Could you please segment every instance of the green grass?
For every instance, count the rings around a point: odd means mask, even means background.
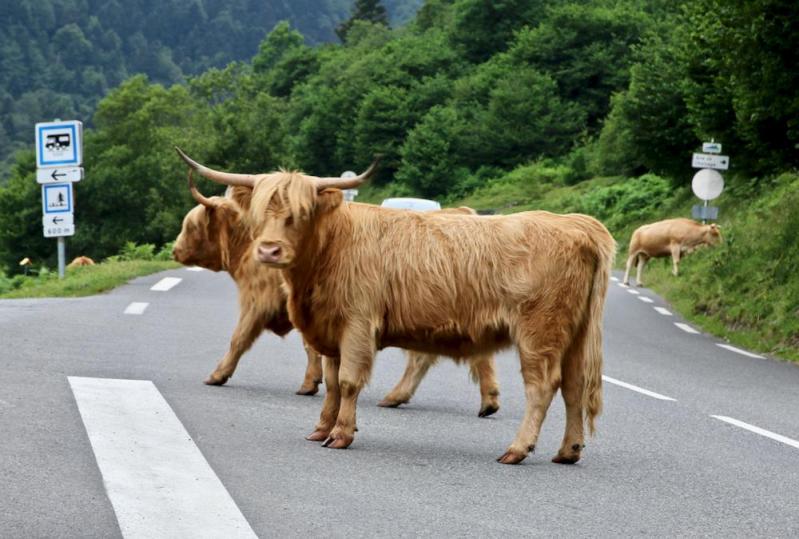
[[[96,265],[67,269],[64,279],[59,279],[56,272],[50,272],[37,276],[18,276],[11,278],[3,278],[0,274],[0,299],[17,298],[61,297],[76,297],[92,295],[107,291],[125,283],[134,278],[169,269],[180,267],[177,263],[171,261],[155,260],[128,260],[124,261],[107,261]]]

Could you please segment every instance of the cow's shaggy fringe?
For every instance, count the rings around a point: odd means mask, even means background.
[[[327,190],[317,194],[313,181],[299,173],[264,175],[256,183],[251,209],[257,244],[284,245],[294,258],[284,262],[283,274],[289,289],[288,309],[291,320],[313,347],[331,358],[338,375],[326,380],[328,392],[316,433],[329,433],[332,447],[347,447],[354,437],[355,400],[369,377],[376,349],[393,346],[458,357],[490,352],[511,344],[518,347],[527,398],[527,411],[515,441],[500,459],[504,463],[521,462],[536,442],[541,423],[557,388],[561,389],[567,408],[566,434],[555,462],[577,462],[582,448],[584,419],[593,433],[595,419],[602,409],[601,382],[602,358],[601,335],[602,312],[616,243],[602,224],[589,216],[528,212],[506,216],[471,216],[408,212],[358,204],[342,204],[341,191]],[[292,226],[274,224],[289,212],[296,219]]]

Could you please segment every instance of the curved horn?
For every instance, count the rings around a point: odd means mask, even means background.
[[[193,169],[189,169],[188,176],[188,182],[190,191],[194,199],[200,204],[207,207],[214,207],[217,205],[215,202],[201,194],[194,183],[193,178]]]
[[[218,183],[229,185],[239,185],[254,188],[255,176],[247,174],[240,174],[217,171],[204,166],[196,162],[183,152],[179,147],[175,146],[175,149],[181,158],[193,169],[203,176]]]
[[[329,177],[317,177],[311,176],[318,192],[327,188],[348,189],[356,187],[360,185],[372,176],[373,176],[377,169],[382,156],[376,156],[375,159],[366,171],[359,175],[351,178]]]

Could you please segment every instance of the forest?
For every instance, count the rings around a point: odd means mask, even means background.
[[[365,168],[376,153],[384,156],[379,176],[358,198],[377,202],[385,196],[416,195],[502,213],[539,208],[590,213],[604,220],[623,248],[632,227],[656,216],[690,215],[691,153],[708,140],[720,141],[730,160],[721,225],[734,218],[759,234],[754,238],[734,226],[723,249],[697,257],[697,266],[708,271],[684,278],[685,294],[701,285],[711,291],[691,301],[697,315],[720,316],[728,328],[761,327],[769,317],[787,322],[774,331],[774,346],[799,347],[799,286],[788,276],[799,271],[799,220],[791,209],[799,183],[799,14],[790,0],[501,0],[427,0],[405,25],[387,24],[378,1],[358,1],[338,40],[333,25],[279,22],[260,32],[241,21],[230,34],[258,40],[247,57],[244,41],[206,37],[204,30],[226,10],[254,10],[255,2],[174,1],[168,16],[112,18],[108,2],[74,2],[91,11],[98,33],[82,28],[84,49],[75,49],[76,32],[62,31],[64,58],[70,74],[39,81],[40,92],[74,92],[76,96],[107,93],[93,109],[65,99],[62,107],[42,109],[35,114],[83,119],[90,126],[85,137],[86,179],[77,186],[76,235],[69,240],[72,252],[101,258],[117,253],[128,241],[159,246],[173,240],[192,201],[185,186],[185,171],[173,152],[176,143],[206,165],[241,172],[263,172],[285,166],[324,176]],[[52,262],[53,243],[42,238],[33,151],[26,146],[16,153],[0,195],[0,265],[12,273],[22,255]],[[22,85],[6,77],[1,86],[0,111],[7,138],[15,133],[13,107],[23,107]],[[115,24],[135,21],[140,38],[99,40]],[[55,41],[42,32],[18,58],[46,48],[52,55]],[[757,286],[747,285],[735,269],[749,266]],[[726,304],[722,296],[756,301],[747,307]],[[12,29],[2,27],[0,46],[10,48]],[[101,68],[85,65],[86,58],[106,55]],[[3,77],[14,55],[1,54]],[[207,195],[220,192],[218,186],[200,183]],[[340,4],[326,1],[330,13],[342,13]],[[148,44],[146,55],[137,55],[136,42]],[[35,3],[65,7],[67,1]],[[34,70],[17,68],[31,79]]]

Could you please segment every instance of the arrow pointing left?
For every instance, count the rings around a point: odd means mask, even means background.
[[[47,168],[41,169],[37,169],[36,177],[39,184],[68,183],[73,183],[78,182],[83,179],[84,173],[84,169],[81,167],[63,167],[54,169]]]

